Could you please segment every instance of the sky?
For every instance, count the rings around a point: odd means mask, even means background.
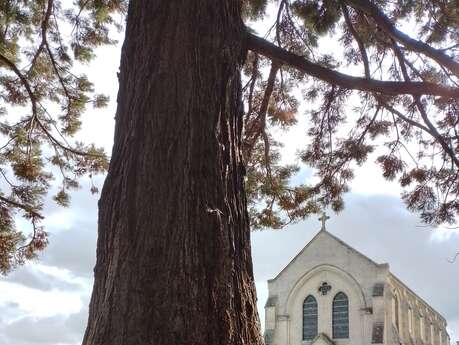
[[[90,180],[83,180],[82,189],[72,194],[71,208],[58,208],[51,200],[47,200],[44,225],[50,234],[50,245],[35,262],[21,267],[6,277],[0,277],[0,345],[72,345],[81,344],[88,316],[88,306],[92,289],[97,233],[97,206],[98,196],[90,193]],[[350,192],[345,197],[345,210],[339,214],[331,214],[326,229],[378,263],[388,262],[392,272],[447,319],[453,345],[459,337],[459,262],[453,263],[448,262],[459,249],[459,231],[424,227],[415,215],[407,211],[400,199],[400,191],[397,185],[384,180],[374,163],[374,159],[370,158],[368,164],[358,170]],[[260,317],[263,325],[264,315],[263,307],[267,297],[267,279],[273,278],[307,243],[319,231],[320,223],[314,215],[309,219],[276,231],[269,230],[252,233],[252,251]],[[98,92],[110,94],[111,100],[108,108],[86,112],[83,119],[83,129],[78,135],[78,139],[104,146],[110,153],[112,144],[119,57],[119,45],[98,50],[97,59],[89,66],[83,66],[94,82]],[[297,144],[305,141],[304,119],[300,112],[299,124],[290,133],[279,138],[285,141],[285,158],[293,160]],[[311,171],[303,168],[298,179],[311,179]],[[101,188],[104,176],[95,178],[95,184]],[[17,226],[26,225],[20,219]]]

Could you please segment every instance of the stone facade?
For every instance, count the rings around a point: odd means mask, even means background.
[[[389,264],[377,264],[325,230],[321,230],[303,249],[275,278],[268,281],[269,296],[265,308],[265,345],[364,345],[372,344],[449,345],[449,337],[446,331],[446,320],[413,292],[389,271]]]

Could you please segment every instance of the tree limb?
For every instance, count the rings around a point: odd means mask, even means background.
[[[0,194],[0,201],[10,205],[16,208],[22,209],[23,210],[31,215],[40,219],[44,219],[44,217],[40,214],[32,210],[26,205],[21,204],[17,202],[1,196]]]
[[[437,141],[441,146],[445,152],[449,155],[456,167],[459,168],[459,160],[453,150],[444,139],[437,129],[430,120],[426,111],[422,103],[419,95],[413,95],[413,99],[418,110],[425,124],[429,129],[431,134]],[[393,49],[400,66],[403,76],[406,81],[410,81],[409,75],[405,65],[405,60],[403,55],[396,43],[394,41],[393,45]]]
[[[40,44],[32,60],[30,70],[34,67],[36,61],[43,50],[44,46],[45,46],[48,27],[49,19],[51,15],[54,4],[53,1],[55,0],[48,0],[48,2],[46,12],[43,20],[41,26],[41,31],[42,39]]]
[[[453,58],[444,53],[443,50],[436,49],[425,43],[412,38],[406,34],[397,29],[389,19],[378,7],[378,6],[367,0],[343,0],[350,6],[363,12],[374,19],[377,25],[389,35],[393,39],[403,44],[408,49],[413,51],[422,53],[434,60],[441,65],[446,67],[458,77],[459,77],[459,63],[453,60]]]
[[[38,117],[38,113],[37,100],[29,82],[14,63],[6,57],[0,53],[0,60],[10,68],[17,76],[26,90],[32,105],[32,118],[36,121],[38,125],[51,142],[57,145],[62,149],[72,153],[76,155],[82,156],[93,157],[100,157],[102,156],[83,152],[64,145],[51,134],[46,128],[44,124],[40,121]]]
[[[352,23],[347,6],[343,3],[341,1],[341,6],[343,13],[344,18],[348,28],[353,37],[357,43],[360,52],[364,67],[364,73],[366,78],[369,79],[371,78],[370,69],[369,59],[363,41],[358,33],[355,29]]]
[[[430,95],[451,98],[455,98],[459,97],[459,89],[447,87],[432,83],[426,82],[407,82],[385,81],[356,77],[341,73],[324,67],[318,64],[312,62],[303,57],[290,52],[275,45],[268,41],[249,32],[246,32],[247,48],[278,62],[295,68],[311,76],[321,80],[344,88],[372,92],[377,92],[389,95],[411,94],[412,95]]]
[[[267,84],[263,98],[260,107],[257,118],[253,120],[252,124],[250,128],[246,129],[247,134],[247,138],[245,141],[245,149],[246,153],[247,161],[249,161],[251,156],[252,151],[261,133],[264,135],[265,145],[265,158],[269,160],[269,155],[266,151],[268,145],[266,144],[267,138],[265,133],[266,123],[266,116],[270,100],[274,87],[276,75],[279,69],[278,63],[274,61],[271,66],[271,68],[267,82]]]

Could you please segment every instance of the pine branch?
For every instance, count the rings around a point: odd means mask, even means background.
[[[253,120],[252,124],[250,128],[246,129],[246,136],[247,138],[244,143],[245,147],[246,156],[247,161],[249,161],[251,156],[252,151],[260,135],[265,132],[266,124],[266,116],[269,104],[270,99],[274,89],[275,80],[277,73],[279,69],[279,65],[273,61],[267,82],[262,102],[259,109],[257,118]],[[267,146],[265,141],[265,147]]]
[[[413,98],[424,122],[428,127],[424,126],[420,123],[410,119],[405,116],[382,100],[378,95],[374,94],[375,99],[385,108],[404,121],[427,132],[436,139],[436,140],[450,157],[456,166],[459,167],[459,161],[452,149],[448,145],[433,124],[431,123],[418,95],[413,95]],[[366,77],[369,78],[370,74],[368,58],[363,42],[358,33],[352,25],[346,5],[342,4],[345,21],[351,34],[358,44],[362,59],[364,63]],[[401,51],[395,42],[393,42],[393,49],[400,66],[404,80],[407,82],[411,81],[405,65],[405,59]]]
[[[30,65],[30,71],[34,66],[36,61],[41,53],[42,53],[43,49],[47,43],[46,42],[49,19],[52,13],[52,11],[54,4],[54,0],[48,0],[48,2],[46,12],[43,20],[41,26],[41,35],[42,39],[40,44],[39,47],[35,53]]]
[[[452,259],[448,259],[448,262],[451,263],[455,263],[457,259],[459,256],[459,252],[457,252],[453,257]]]
[[[368,55],[365,48],[363,41],[359,34],[352,24],[350,17],[349,12],[346,5],[342,3],[341,6],[347,26],[354,39],[357,43],[361,56],[364,66],[365,74],[366,78],[370,79],[370,71]],[[430,129],[424,126],[420,123],[411,119],[404,115],[396,109],[391,106],[386,102],[377,94],[373,94],[373,96],[379,104],[391,113],[401,119],[407,123],[424,131],[434,137],[436,136]],[[409,81],[406,70],[402,65],[402,70],[406,80]]]
[[[413,98],[415,104],[425,124],[429,129],[431,134],[437,141],[441,146],[445,152],[449,155],[456,167],[459,168],[459,160],[453,150],[448,144],[429,118],[425,108],[422,103],[419,95],[414,95]],[[405,64],[405,59],[402,53],[396,43],[394,42],[392,46],[402,72],[403,77],[407,81],[411,81]]]
[[[354,39],[357,43],[360,52],[364,67],[364,72],[365,76],[367,79],[371,79],[370,67],[368,55],[365,48],[364,43],[360,36],[354,27],[351,20],[347,6],[345,4],[341,3],[341,7],[343,12],[344,18],[348,28]]]
[[[32,216],[40,219],[44,219],[44,217],[40,214],[30,208],[30,206],[22,204],[10,199],[3,197],[0,194],[0,201],[1,201],[14,207],[14,208],[18,208],[23,210],[28,213]]]
[[[79,156],[96,157],[102,157],[101,155],[97,155],[84,152],[75,149],[70,147],[63,144],[58,140],[47,130],[46,126],[42,123],[38,117],[37,104],[37,100],[33,92],[29,82],[16,65],[4,55],[0,54],[0,61],[3,61],[17,76],[26,90],[32,105],[32,117],[31,121],[35,121],[46,136],[50,141],[64,150]]]
[[[408,82],[384,81],[352,76],[329,69],[310,61],[303,57],[283,49],[264,39],[247,32],[246,35],[246,41],[248,49],[265,56],[282,64],[288,65],[311,76],[319,79],[328,83],[342,87],[346,89],[374,92],[390,95],[410,94],[419,96],[424,95],[430,95],[448,98],[454,98],[459,97],[459,88],[452,88],[428,82]]]
[[[444,53],[444,50],[440,49],[436,49],[425,43],[412,38],[406,34],[397,29],[389,19],[378,7],[378,6],[367,0],[344,0],[348,5],[363,12],[374,19],[377,25],[388,34],[391,38],[404,45],[407,49],[424,54],[434,60],[442,66],[446,67],[458,77],[459,77],[459,63],[457,62],[451,57]]]

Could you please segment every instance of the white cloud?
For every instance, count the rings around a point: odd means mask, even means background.
[[[81,279],[73,278],[68,271],[58,269],[58,268],[41,265],[36,265],[30,264],[19,268],[18,268],[9,275],[6,281],[10,283],[15,283],[27,287],[43,291],[58,290],[78,290],[85,286],[85,282]]]
[[[83,306],[79,293],[64,291],[53,289],[49,291],[44,291],[16,283],[4,282],[0,282],[0,305],[2,309],[13,305],[19,309],[23,316],[33,316],[39,318],[56,316],[57,315],[66,315],[80,311]]]
[[[79,312],[72,314],[65,318],[58,315],[49,317],[40,318],[32,316],[23,317],[12,322],[3,329],[3,334],[0,334],[0,340],[3,340],[2,344],[9,345],[73,345],[80,344],[83,336],[84,328],[80,326],[86,321],[87,310],[82,308]]]

